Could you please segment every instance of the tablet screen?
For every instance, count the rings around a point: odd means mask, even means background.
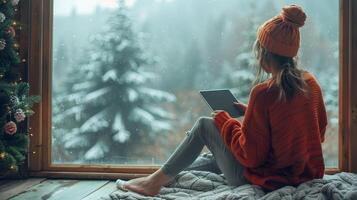
[[[234,105],[233,102],[238,102],[238,101],[230,91],[231,90],[225,89],[222,89],[218,90],[201,90],[200,93],[205,101],[213,111],[216,110],[223,110],[227,112],[232,116],[230,117],[236,118],[244,115],[243,114],[243,113],[238,110]]]

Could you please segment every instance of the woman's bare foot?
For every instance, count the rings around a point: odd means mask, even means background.
[[[171,178],[166,175],[159,169],[159,170],[149,176],[133,179],[127,182],[122,185],[123,189],[129,190],[134,192],[148,196],[154,196],[158,194],[162,186],[168,183],[171,179]]]
[[[162,186],[153,184],[149,177],[142,177],[140,178],[133,179],[123,184],[122,187],[127,190],[128,190],[141,194],[148,196],[154,196],[158,194]]]

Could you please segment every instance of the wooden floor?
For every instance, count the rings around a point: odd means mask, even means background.
[[[57,199],[62,200],[77,200],[81,199],[85,200],[98,199],[101,197],[107,197],[113,192],[117,190],[114,181],[96,180],[68,180],[54,179],[34,178],[29,179],[21,180],[0,180],[0,200],[10,199],[13,200],[53,200]]]

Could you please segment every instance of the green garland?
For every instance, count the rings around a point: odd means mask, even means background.
[[[29,115],[33,114],[31,108],[34,103],[38,101],[40,98],[28,95],[30,85],[22,80],[19,73],[19,64],[20,62],[18,50],[19,46],[15,40],[16,30],[21,29],[21,25],[14,20],[14,16],[16,11],[19,0],[0,0],[0,176],[6,175],[12,172],[16,172],[21,164],[23,164],[26,159],[28,150],[28,135],[26,119]]]

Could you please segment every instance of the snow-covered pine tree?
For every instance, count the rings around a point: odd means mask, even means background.
[[[137,36],[132,29],[131,21],[128,17],[123,1],[119,1],[119,7],[108,21],[106,29],[95,37],[88,54],[90,55],[86,61],[73,71],[67,85],[69,94],[63,95],[55,100],[54,115],[53,120],[55,125],[53,140],[54,150],[59,162],[73,162],[124,163],[131,162],[131,159],[141,157],[134,153],[136,148],[146,148],[142,145],[156,139],[158,133],[165,132],[171,128],[170,120],[173,116],[163,108],[165,103],[175,101],[175,96],[167,92],[155,89],[149,86],[151,82],[157,75],[149,71],[151,66],[155,64],[149,56],[145,54]]]
[[[247,23],[242,33],[242,37],[244,38],[244,42],[239,46],[237,55],[233,64],[226,62],[223,66],[224,73],[223,77],[228,77],[225,84],[232,87],[231,90],[238,99],[244,103],[247,103],[250,92],[253,84],[255,80],[256,68],[256,59],[253,50],[253,46],[256,39],[256,36],[259,24],[261,24],[267,17],[263,18],[255,13],[260,13],[259,10],[264,11],[268,7],[272,7],[268,10],[275,10],[274,3],[269,0],[265,3],[264,7],[260,7],[256,2],[250,2],[249,7],[250,5],[249,12],[246,13],[247,17]]]
[[[254,67],[256,63],[256,59],[254,56],[252,49],[254,42],[256,38],[257,25],[256,18],[252,16],[247,17],[247,28],[243,30],[242,36],[244,39],[243,43],[239,46],[237,55],[233,63],[225,62],[223,66],[223,76],[227,78],[225,84],[231,87],[231,90],[238,99],[238,100],[244,102],[242,103],[247,103],[250,91],[255,78],[255,71]]]

